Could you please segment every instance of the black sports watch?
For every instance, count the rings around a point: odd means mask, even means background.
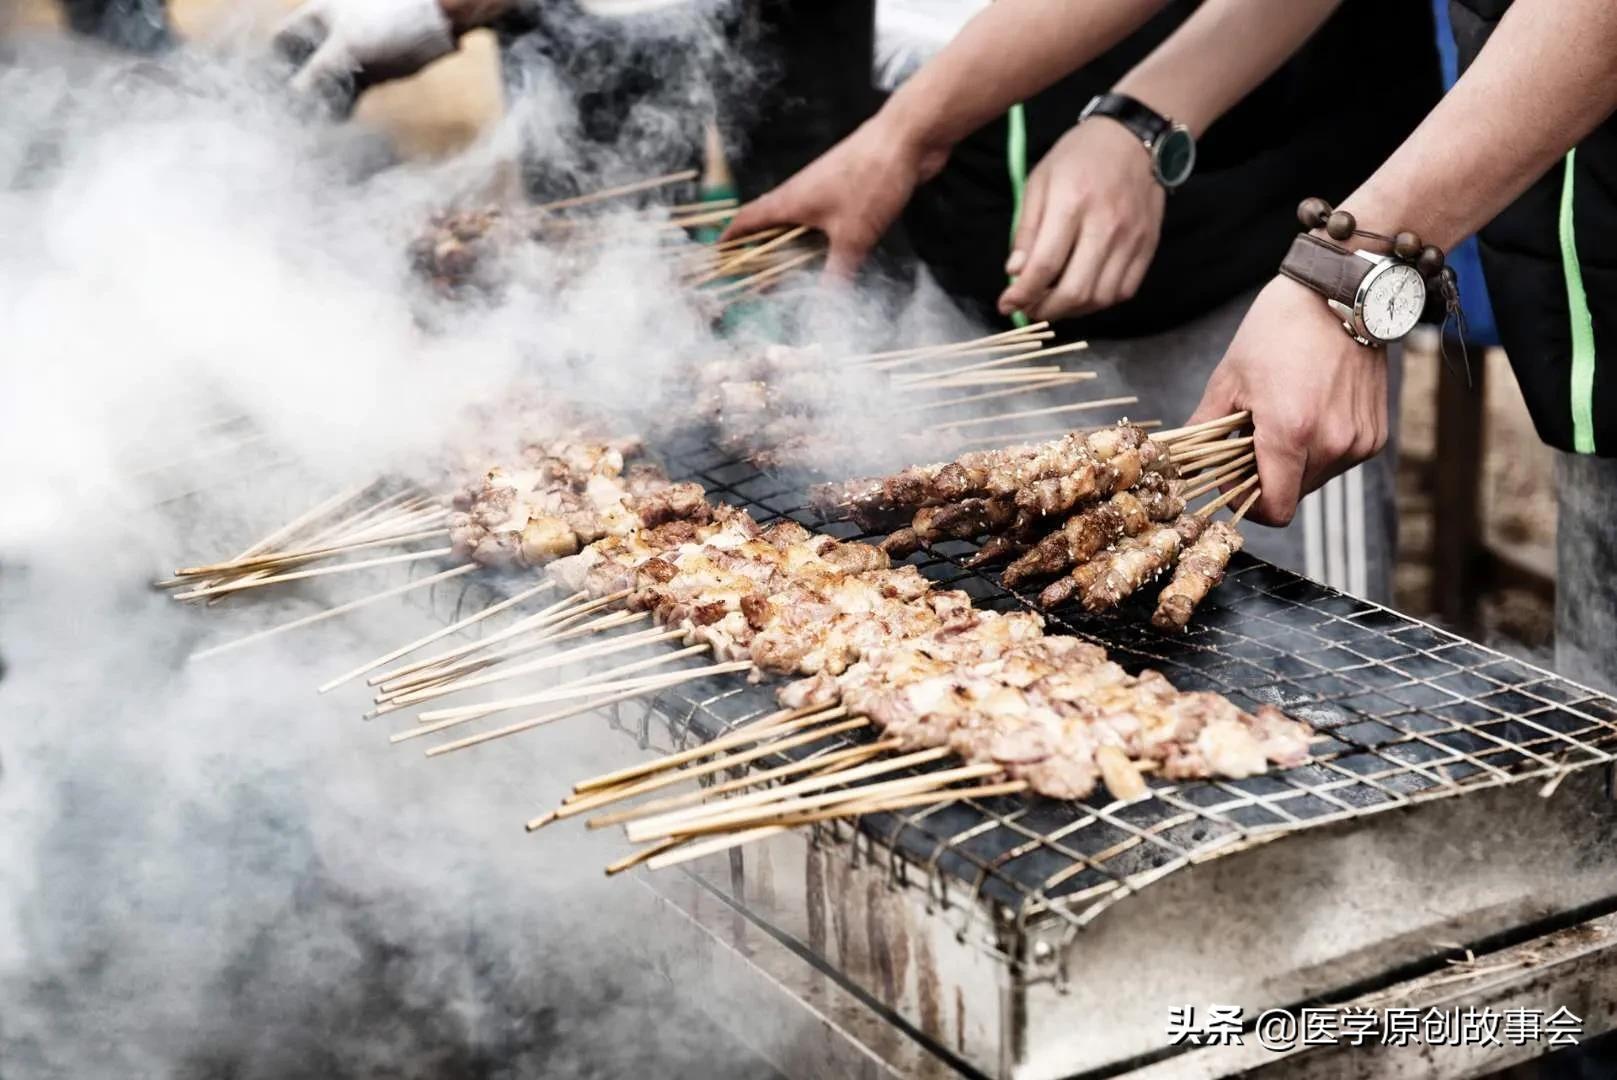
[[[1155,179],[1170,193],[1184,184],[1192,174],[1196,159],[1196,141],[1188,128],[1156,112],[1136,99],[1123,94],[1108,93],[1095,96],[1080,113],[1080,123],[1094,116],[1101,116],[1116,120],[1138,137],[1150,155]]]

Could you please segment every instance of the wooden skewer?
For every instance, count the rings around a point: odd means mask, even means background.
[[[708,291],[711,295],[721,296],[744,287],[775,279],[815,259],[823,257],[826,253],[825,249],[819,248],[803,253],[735,281],[721,285]]]
[[[378,512],[395,505],[411,493],[405,491],[385,498],[377,503],[362,507],[323,527],[315,530],[303,540],[304,546],[318,546],[349,541],[362,537],[364,531],[359,526],[372,520]],[[231,579],[233,575],[223,574],[199,581],[179,579],[166,584],[178,585],[183,584],[206,587]],[[236,580],[251,580],[264,577],[269,571],[252,570],[236,577]],[[210,605],[219,602],[218,597],[207,601]]]
[[[659,628],[647,630],[580,647],[485,675],[455,680],[441,687],[417,690],[391,699],[391,704],[405,706],[483,686],[522,677],[540,671],[569,664],[578,660],[608,655],[682,637],[686,632],[681,629],[666,630]]]
[[[895,411],[900,415],[926,411],[933,409],[952,407],[1026,393],[1095,377],[1092,373],[1075,373],[1071,376],[1061,375],[1047,377],[1041,380],[1026,382],[1010,388],[977,393],[909,406]]]
[[[529,831],[536,829],[551,821],[591,811],[612,803],[749,763],[763,757],[838,734],[866,727],[870,722],[866,716],[850,719],[812,728],[732,754],[670,773],[651,776],[633,784],[586,796],[572,802],[564,802],[562,806],[529,822]]]
[[[630,840],[638,842],[673,833],[693,822],[714,819],[728,819],[746,809],[789,804],[794,797],[873,776],[939,760],[953,754],[948,747],[935,747],[817,777],[812,777],[745,795],[655,815],[630,824],[626,832]]]
[[[286,554],[262,555],[235,563],[182,569],[176,572],[178,577],[187,578],[228,574],[235,571],[261,569],[268,566],[287,565],[326,558],[335,555],[387,545],[405,543],[446,534],[449,530],[440,528],[419,531],[392,536]]]
[[[340,492],[314,506],[247,547],[224,565],[238,564],[271,549],[272,545],[283,542],[313,522],[325,516],[334,510],[360,496],[374,485],[373,481]],[[185,575],[185,570],[177,570],[176,576]]]
[[[428,722],[463,717],[478,718],[510,709],[568,699],[596,692],[593,688],[603,685],[611,689],[628,689],[614,684],[611,680],[711,651],[711,644],[702,643],[574,680],[540,692],[471,705],[425,711],[419,715],[421,721]]]
[[[380,685],[385,690],[392,690],[403,684],[407,677],[447,663],[532,630],[540,629],[554,619],[570,614],[587,601],[588,593],[580,590],[564,598],[498,632],[376,676],[368,681],[370,685]]]
[[[733,209],[739,205],[739,199],[732,197],[710,199],[694,202],[674,204],[653,211],[653,213],[662,212],[674,214],[716,209]]]
[[[529,209],[535,212],[548,212],[593,203],[676,183],[698,179],[699,170],[691,169],[671,173],[538,205]]]
[[[865,363],[907,358],[924,355],[931,356],[950,354],[996,343],[1039,336],[1049,330],[1049,323],[1046,321],[965,341],[902,348],[845,357],[833,363]]]
[[[444,557],[453,553],[453,547],[444,547],[378,558],[269,576],[248,581],[235,581],[213,586],[208,586],[175,594],[175,599],[186,600],[246,589],[273,585],[291,581],[373,568],[380,566]]]
[[[919,386],[935,381],[986,373],[993,369],[1023,364],[1042,359],[1041,351],[1042,343],[1038,341],[1027,341],[994,346],[982,351],[989,354],[1010,353],[997,358],[937,372],[898,374],[890,376],[894,384],[906,387]],[[1060,365],[1049,365],[1055,369]]]
[[[389,743],[396,744],[436,733],[473,722],[482,717],[476,716],[466,716],[442,720],[435,723],[423,723],[390,736]],[[632,685],[626,683],[614,684],[612,688],[619,690],[621,694],[632,697],[660,688],[668,680],[667,685],[676,684],[675,676],[683,673],[671,673],[646,679],[634,680]],[[587,711],[590,706],[571,708],[548,714],[531,726]],[[611,700],[621,700],[624,698],[615,696]],[[518,730],[528,730],[526,726]]]
[[[1026,410],[986,417],[964,419],[937,425],[936,430],[946,430],[977,425],[1003,422],[1010,420],[1077,411],[1125,406],[1139,403],[1138,398],[1133,395],[1075,403],[1039,409]]]
[[[597,829],[704,802],[725,794],[807,771],[814,775],[829,775],[857,765],[869,758],[903,745],[900,739],[889,739],[872,744],[855,746],[834,752],[819,752],[804,759],[773,768],[748,774],[732,780],[679,795],[663,797],[635,807],[591,818],[585,823],[588,828]]]
[[[611,864],[606,871],[611,874],[649,860],[650,869],[662,869],[789,831],[795,827],[840,818],[846,818],[927,805],[943,806],[966,798],[983,798],[1019,793],[1028,789],[1027,781],[1016,780],[971,787],[921,793],[808,812],[783,819],[782,823],[719,836],[705,841],[685,843],[677,837],[662,841]],[[672,847],[678,847],[677,851],[664,855]]]
[[[1235,499],[1258,483],[1258,477],[1254,475],[1221,496],[1195,512],[1204,519],[1209,518],[1220,509]]]
[[[1069,372],[1054,364],[995,371],[981,371],[960,376],[902,385],[907,389],[927,390],[947,388],[1004,385],[1020,381],[1038,381],[1051,376],[1066,376],[1080,382],[1097,377],[1091,372]],[[1026,357],[1033,360],[1038,357]]]
[[[1188,502],[1203,495],[1242,474],[1255,460],[1255,453],[1249,452],[1241,457],[1219,468],[1199,479],[1194,487],[1184,491],[1180,496],[1183,501]]]
[[[870,371],[891,374],[895,369],[921,363],[947,362],[976,356],[999,357],[1014,357],[1023,360],[1044,358],[1044,340],[1055,335],[1048,333],[944,353],[928,353],[871,364],[857,365]]]
[[[965,446],[997,442],[1009,438],[1014,438],[1020,442],[1030,442],[1057,438],[1073,433],[1074,429],[1066,428],[1052,428],[1028,432],[1020,432],[1012,434],[1000,433],[971,437],[954,440],[955,445]],[[1149,430],[1161,425],[1161,420],[1134,421],[1133,426]],[[1078,430],[1085,433],[1100,429],[1092,428]]]
[[[958,781],[1003,774],[1004,767],[995,763],[979,763],[922,775],[800,797],[726,814],[717,814],[674,823],[662,832],[647,832],[648,821],[632,824],[626,828],[631,840],[657,839],[665,835],[698,835],[716,832],[729,832],[771,823],[774,818],[840,804],[857,803],[893,795],[897,796],[936,790]]]
[[[647,685],[597,698],[520,722],[498,731],[485,733],[430,748],[424,756],[433,757],[568,718],[652,693],[664,687],[660,685]],[[398,743],[431,731],[427,729],[412,728],[391,737],[390,743]]]
[[[379,690],[373,699],[378,707],[366,714],[367,720],[407,706],[397,703],[406,695],[486,669],[513,657],[536,651],[573,638],[599,632],[599,628],[592,625],[550,636],[551,627],[543,629],[543,636],[535,641],[525,641],[471,657],[445,667],[419,672],[391,688]],[[607,617],[614,626],[623,626],[649,617],[649,613],[635,614],[620,612]]]
[[[663,675],[651,678],[616,684],[603,684],[593,689],[600,691],[626,691],[631,696],[638,696],[645,693],[669,688],[697,678],[734,672],[750,666],[750,662],[732,662]],[[430,748],[426,753],[429,758],[525,731],[556,718],[555,713],[546,716],[518,722],[506,727]],[[604,705],[614,698],[595,703]]]
[[[1253,490],[1235,513],[1233,517],[1233,523],[1238,525],[1261,495],[1261,487]]]
[[[507,599],[494,604],[460,620],[365,663],[329,681],[318,688],[318,693],[324,694],[349,681],[406,655],[426,645],[462,630],[476,623],[508,609],[544,592],[557,588],[560,584],[554,580],[546,580]]]
[[[1229,415],[1202,423],[1156,433],[1152,437],[1159,441],[1170,442],[1207,431],[1236,429],[1251,420],[1250,411],[1240,411]]]
[[[791,230],[787,226],[777,226],[698,248],[691,253],[697,258],[705,261],[716,255],[730,252],[771,239]]]
[[[735,217],[736,209],[718,209],[706,212],[689,214],[671,218],[659,228],[680,230],[699,227],[723,224]]]
[[[759,718],[704,744],[647,762],[576,782],[573,791],[581,793],[622,786],[643,776],[676,768],[686,763],[759,738],[762,732],[788,724],[835,719],[846,714],[846,710],[839,707],[811,706],[805,708],[782,710]]]
[[[476,563],[466,563],[443,572],[329,609],[191,654],[188,661],[198,661],[265,638],[296,629],[351,611],[363,606],[408,592],[433,585],[476,569]]]
[[[697,287],[733,274],[739,268],[746,263],[788,244],[810,231],[808,226],[799,226],[757,246],[744,248],[739,253],[728,259],[720,261],[717,265],[697,279],[689,283],[690,287]]]
[[[1253,446],[1254,437],[1246,437],[1222,439],[1197,445],[1185,450],[1179,449],[1179,444],[1175,444],[1170,452],[1172,460],[1177,464],[1196,461],[1205,458],[1218,456],[1233,451],[1237,451]]]

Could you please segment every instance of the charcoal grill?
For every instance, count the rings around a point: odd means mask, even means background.
[[[685,916],[706,927],[723,956],[785,950],[768,983],[785,986],[791,966],[813,973],[799,1002],[841,998],[880,1018],[874,1037],[825,1019],[859,1051],[833,1068],[892,1068],[908,1076],[948,1070],[1037,1078],[1184,1066],[1204,1055],[1166,1046],[1169,1008],[1218,1003],[1261,1009],[1345,997],[1442,963],[1456,947],[1588,915],[1617,897],[1617,816],[1609,768],[1617,751],[1617,701],[1433,627],[1240,554],[1185,636],[1160,636],[1137,604],[1103,617],[1068,608],[1046,613],[1050,627],[1101,642],[1126,669],[1159,668],[1180,688],[1216,690],[1247,708],[1272,703],[1323,733],[1308,765],[1245,780],[1153,784],[1150,798],[1121,806],[1101,792],[1083,803],[1003,797],[863,818],[744,847],[648,880]],[[622,706],[614,720],[648,749],[663,751],[715,737],[776,707],[769,689],[729,683],[686,684],[646,705]],[[765,520],[783,516],[848,539],[859,531],[806,510],[807,478],[764,472],[702,441],[682,439],[664,449],[670,472]],[[1029,598],[962,564],[976,546],[955,541],[911,558],[926,576],[998,611],[1032,605]]]
[[[1617,701],[1481,646],[1242,555],[1182,637],[1151,631],[1139,605],[1105,617],[1064,609],[1046,614],[1050,627],[1100,641],[1125,668],[1158,667],[1179,687],[1213,689],[1244,705],[1274,704],[1325,734],[1308,765],[1241,781],[1153,784],[1150,798],[1121,806],[1100,793],[1083,803],[1017,798],[976,800],[800,830],[658,874],[642,873],[647,921],[662,926],[671,948],[702,950],[709,978],[698,991],[720,1018],[745,1017],[739,1032],[792,1076],[1229,1076],[1340,1077],[1343,1065],[1326,1046],[1288,1057],[1244,1049],[1168,1046],[1168,1011],[1176,1006],[1241,1005],[1249,1020],[1264,1008],[1316,1002],[1450,1000],[1571,1007],[1592,1034],[1617,1022],[1617,804],[1612,797]],[[606,719],[646,752],[663,753],[717,736],[776,707],[770,689],[728,680],[697,683],[608,709]],[[670,472],[765,520],[783,516],[848,539],[858,531],[805,510],[807,478],[763,472],[695,438],[664,445]],[[963,563],[975,546],[956,541],[911,558],[928,577],[990,609],[1011,610],[1031,601]],[[1531,1046],[1446,1056],[1378,1050],[1367,1076],[1471,1076],[1542,1051]],[[405,600],[448,622],[491,601],[498,582],[447,583]],[[1476,982],[1456,981],[1444,964],[1467,946],[1484,955]],[[565,735],[535,736],[551,771],[562,767]],[[1501,977],[1485,961],[1514,949],[1530,956]]]

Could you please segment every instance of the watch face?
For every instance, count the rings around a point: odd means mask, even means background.
[[[1196,156],[1195,140],[1188,130],[1182,127],[1174,127],[1162,135],[1154,145],[1153,150],[1159,180],[1167,189],[1182,185],[1190,176],[1194,167]]]
[[[1362,321],[1371,336],[1382,341],[1395,341],[1407,335],[1419,321],[1426,305],[1426,289],[1424,281],[1416,268],[1400,263],[1389,263],[1368,282],[1362,301]]]

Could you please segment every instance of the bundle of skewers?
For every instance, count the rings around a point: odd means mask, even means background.
[[[705,360],[687,377],[694,386],[696,416],[712,428],[717,446],[766,470],[788,469],[845,475],[850,447],[867,460],[873,452],[887,457],[1003,439],[1030,420],[1127,407],[1139,401],[1133,396],[1063,401],[1057,404],[1021,408],[1015,399],[1041,401],[1095,379],[1094,372],[1070,369],[1057,361],[1087,349],[1087,342],[1048,346],[1054,335],[1045,322],[965,341],[854,355],[838,355],[818,346],[767,345],[739,350],[732,357]],[[870,432],[881,432],[883,446],[871,447]]]
[[[1258,496],[1251,437],[1237,434],[1250,418],[1245,412],[1154,435],[1129,425],[1072,433],[1052,441],[967,453],[952,461],[911,467],[893,475],[817,486],[810,495],[814,506],[829,518],[849,518],[869,532],[889,532],[882,549],[898,558],[945,540],[982,540],[981,549],[965,563],[971,568],[1005,560],[1001,581],[1011,588],[1054,577],[1037,595],[1040,605],[1049,609],[1075,600],[1092,613],[1111,609],[1167,572],[1172,574],[1151,620],[1160,630],[1184,630],[1197,606],[1218,583],[1242,540],[1235,527]],[[1214,520],[1214,513],[1239,500],[1233,522]],[[1190,501],[1226,488],[1198,510],[1188,510]]]
[[[825,816],[960,797],[959,781],[1004,794],[1027,791],[1059,798],[1085,798],[1102,782],[1115,798],[1138,798],[1151,772],[1170,780],[1212,776],[1245,776],[1307,757],[1308,730],[1267,707],[1251,715],[1214,693],[1179,693],[1157,672],[1129,675],[1095,645],[1045,633],[1037,614],[977,611],[964,592],[935,589],[912,565],[895,566],[880,547],[819,536],[787,520],[763,526],[729,506],[663,499],[666,487],[621,496],[604,518],[640,523],[585,544],[576,551],[520,544],[470,548],[472,556],[548,567],[548,580],[529,589],[559,588],[566,597],[478,641],[373,676],[376,716],[615,654],[662,645],[654,655],[533,692],[423,711],[394,741],[411,740],[513,711],[568,704],[432,747],[430,756],[466,749],[688,681],[746,672],[755,678],[796,677],[777,691],[788,712],[750,731],[746,750],[735,740],[701,749],[705,773],[658,768],[612,784],[591,785],[532,825],[597,810],[692,778],[857,733],[877,736],[871,741],[770,767],[764,778],[809,774],[736,803],[696,806],[688,795],[609,815],[597,823],[631,822],[631,838],[652,840],[659,859],[696,837],[756,835],[759,829],[784,828],[805,814]],[[467,501],[466,518],[509,522],[512,505],[501,487]],[[364,675],[455,629],[447,628],[332,680],[323,690]],[[867,786],[847,785],[891,772],[904,775]],[[694,669],[656,671],[686,660],[702,662]]]
[[[510,276],[512,259],[531,246],[587,251],[630,241],[643,243],[654,256],[668,261],[672,279],[691,290],[694,297],[716,317],[738,301],[762,295],[793,279],[794,274],[811,271],[828,251],[823,236],[804,228],[773,228],[716,243],[691,243],[691,237],[728,223],[738,203],[733,197],[637,207],[631,200],[677,185],[687,185],[699,176],[691,169],[540,204],[517,206],[475,206],[437,213],[408,249],[413,267],[440,295],[450,298],[497,294]]]

